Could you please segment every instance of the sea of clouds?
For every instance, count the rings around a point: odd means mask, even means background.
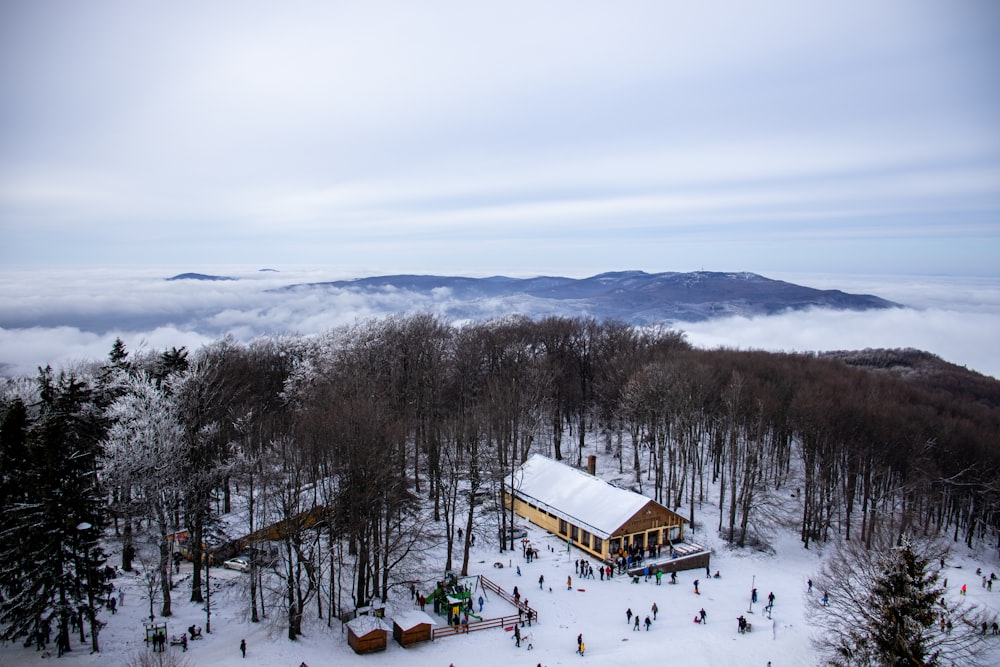
[[[528,298],[492,299],[474,303],[458,302],[445,288],[426,296],[390,289],[371,296],[348,289],[280,289],[290,285],[360,277],[327,268],[295,267],[263,272],[259,267],[225,267],[197,270],[202,273],[233,277],[231,281],[165,280],[190,268],[166,267],[116,268],[11,268],[0,270],[0,372],[4,375],[33,375],[39,366],[70,367],[81,362],[105,359],[115,338],[120,336],[130,351],[155,350],[184,346],[192,350],[226,335],[241,341],[272,334],[311,335],[342,325],[395,313],[431,312],[452,320],[457,313],[479,318],[518,312],[531,316],[553,314],[551,302]],[[994,348],[1000,337],[1000,279],[945,276],[883,276],[771,274],[766,276],[817,288],[874,294],[906,306],[898,309],[859,312],[816,309],[753,318],[735,317],[692,323],[672,322],[695,346],[782,351],[816,351],[873,348],[918,348],[989,376],[1000,377],[1000,357]],[[572,305],[564,305],[555,314],[573,316]]]

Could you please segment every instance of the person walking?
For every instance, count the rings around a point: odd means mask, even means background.
[[[640,618],[636,613],[633,627],[633,631],[639,631],[640,622]]]
[[[578,635],[577,640],[578,646],[577,653],[581,655],[583,655],[583,646],[582,633]]]
[[[571,590],[572,588],[572,577],[568,575],[567,580],[567,590]]]
[[[544,575],[540,575],[538,581],[540,590],[543,590],[544,579]]]
[[[652,622],[648,614],[645,618],[644,623],[646,631],[649,631],[651,626]]]
[[[245,639],[241,639],[240,646],[240,650],[243,658],[247,657],[246,656],[246,644]]]
[[[707,614],[704,608],[702,608],[699,612],[700,619],[702,624],[706,624],[707,622]]]
[[[514,632],[515,646],[520,647],[521,636],[519,626],[515,624],[514,628]]]
[[[652,605],[651,610],[653,614],[653,619],[656,620],[658,611],[658,605],[654,602]]]
[[[694,591],[696,595],[700,595],[699,586],[699,580],[695,579],[693,583],[694,587]]]

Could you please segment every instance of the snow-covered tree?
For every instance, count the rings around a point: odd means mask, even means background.
[[[186,440],[177,413],[177,407],[170,393],[164,390],[165,383],[142,372],[119,376],[123,393],[108,407],[107,416],[111,422],[104,445],[102,472],[109,483],[117,487],[124,502],[132,505],[140,513],[150,518],[156,527],[159,556],[157,568],[163,598],[161,616],[171,616],[170,569],[169,514],[178,501],[178,491],[180,484],[178,462],[187,460]]]

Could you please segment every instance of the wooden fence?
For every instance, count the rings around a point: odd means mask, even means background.
[[[491,591],[508,602],[519,610],[518,614],[486,619],[462,625],[435,626],[432,631],[432,639],[436,639],[483,630],[511,626],[526,620],[528,614],[531,614],[532,623],[536,622],[538,618],[536,611],[523,602],[516,600],[512,596],[486,577],[479,575],[479,581],[482,588]]]

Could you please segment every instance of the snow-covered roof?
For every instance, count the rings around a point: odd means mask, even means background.
[[[583,471],[538,454],[534,454],[513,474],[513,492],[525,500],[602,538],[606,539],[649,503],[653,502],[649,497],[616,487]]]
[[[425,612],[418,610],[412,610],[393,616],[394,623],[400,627],[403,631],[409,630],[419,625],[424,624],[437,625],[435,619]]]
[[[388,632],[390,628],[382,619],[374,616],[364,615],[355,618],[347,623],[348,628],[358,637],[362,637],[374,631],[379,630]]]

